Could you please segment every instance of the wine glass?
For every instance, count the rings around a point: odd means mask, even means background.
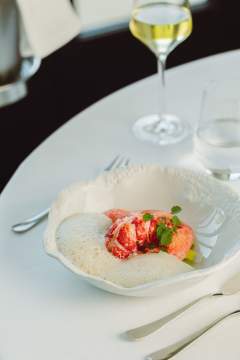
[[[167,57],[170,52],[190,35],[192,31],[192,18],[188,0],[134,0],[132,14],[130,24],[130,30],[133,35],[142,42],[154,53],[157,58],[158,66],[158,71],[161,78],[161,92],[159,113],[150,115],[143,117],[136,121],[133,127],[133,131],[136,137],[142,140],[148,141],[160,145],[166,145],[179,142],[187,136],[189,132],[188,125],[175,115],[168,113],[166,107],[165,80],[165,70]]]

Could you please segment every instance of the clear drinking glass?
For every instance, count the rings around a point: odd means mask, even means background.
[[[188,0],[135,0],[133,4],[132,16],[130,23],[130,30],[133,35],[147,46],[156,56],[158,63],[158,70],[161,83],[161,92],[159,100],[159,113],[150,115],[139,119],[134,125],[133,130],[135,135],[140,139],[160,145],[166,145],[178,142],[188,135],[188,125],[175,115],[169,114],[166,108],[165,81],[165,70],[167,57],[170,52],[190,35],[192,31],[192,18]]]
[[[231,180],[240,179],[240,78],[236,77],[227,80],[215,81],[209,83],[203,93],[200,118],[194,140],[195,154],[205,167],[216,177],[222,180]]]

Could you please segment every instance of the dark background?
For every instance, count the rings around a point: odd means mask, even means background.
[[[1,165],[0,192],[17,167],[28,154],[55,130],[73,116],[99,99],[124,86],[156,72],[156,62],[154,56],[143,45],[133,38],[126,27],[120,31],[99,36],[90,39],[76,38],[70,43],[44,60],[39,71],[29,82],[29,95],[23,100],[13,105],[0,110],[0,127],[1,139],[0,143]],[[169,57],[168,68],[173,66],[213,54],[238,48],[240,44],[240,30],[239,11],[240,5],[238,0],[211,0],[209,6],[198,7],[193,10],[194,31],[190,38],[175,50]]]

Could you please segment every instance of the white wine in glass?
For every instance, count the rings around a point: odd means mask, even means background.
[[[186,39],[192,33],[192,18],[188,0],[134,0],[133,9],[130,24],[130,30],[133,35],[144,44],[156,55],[158,62],[158,70],[161,77],[161,88],[159,113],[140,118],[134,125],[133,130],[135,135],[142,140],[149,141],[159,145],[166,145],[179,142],[187,136],[189,131],[187,124],[175,115],[168,113],[166,108],[165,89],[165,71],[167,56],[175,47]]]

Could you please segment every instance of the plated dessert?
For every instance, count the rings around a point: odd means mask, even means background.
[[[178,215],[181,210],[180,206],[173,206],[170,212],[157,210],[129,211],[121,209],[111,209],[103,214],[91,213],[77,214],[63,221],[57,231],[58,249],[66,256],[80,269],[90,275],[97,276],[125,287],[132,287],[159,279],[163,279],[184,272],[191,271],[196,254],[194,247],[195,236],[190,226],[182,222]]]

